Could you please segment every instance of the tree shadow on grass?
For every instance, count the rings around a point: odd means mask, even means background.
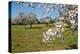
[[[75,44],[70,44],[68,48],[65,48],[66,50],[71,49],[78,49],[78,46]]]
[[[29,28],[31,27],[27,27],[24,29],[42,29],[44,27],[35,27]]]

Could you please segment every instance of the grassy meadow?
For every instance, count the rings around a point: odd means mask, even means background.
[[[64,37],[65,37],[64,41],[63,41],[58,38],[57,38],[53,41],[46,43],[45,44],[42,40],[43,36],[42,37],[42,32],[44,32],[48,30],[48,27],[46,25],[42,24],[35,24],[37,25],[32,25],[32,29],[29,29],[29,26],[31,25],[24,25],[26,26],[22,25],[11,25],[11,32],[12,46],[12,51],[13,53],[18,52],[30,52],[41,51],[45,51],[58,50],[65,50],[65,49],[70,47],[68,46],[72,43],[77,44],[75,45],[79,45],[77,43],[78,37],[78,33],[76,30],[72,35],[70,31],[68,31],[65,29],[64,33]]]

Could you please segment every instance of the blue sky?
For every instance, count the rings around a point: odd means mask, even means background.
[[[50,11],[49,15],[46,11],[46,8],[41,7],[32,9],[33,8],[26,6],[28,5],[24,6],[26,5],[16,4],[16,2],[12,2],[12,7],[11,5],[12,9],[11,12],[12,16],[11,14],[12,18],[14,18],[18,16],[18,12],[21,11],[23,11],[25,14],[26,15],[30,13],[31,12],[32,12],[37,15],[37,18],[40,19],[44,17],[49,16],[52,18],[54,18],[58,16],[59,16],[58,8],[56,7],[57,8],[53,11]],[[39,4],[41,4],[40,2]]]

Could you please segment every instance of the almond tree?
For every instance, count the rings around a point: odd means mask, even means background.
[[[25,23],[31,24],[30,25],[30,30],[32,28],[32,24],[38,22],[37,16],[33,13],[32,12],[30,13],[29,14],[25,16]]]

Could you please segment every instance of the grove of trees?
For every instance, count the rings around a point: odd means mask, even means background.
[[[22,25],[29,24],[30,26],[30,28],[32,28],[32,24],[40,24],[40,23],[44,24],[44,22],[47,26],[51,23],[54,23],[56,21],[61,17],[62,17],[66,18],[64,19],[65,23],[67,23],[68,24],[70,28],[76,27],[77,29],[78,25],[78,6],[76,5],[60,4],[54,4],[50,3],[52,4],[48,3],[41,3],[43,4],[39,3],[34,3],[28,2],[30,3],[22,2],[18,2],[16,3],[24,6],[27,6],[33,9],[34,10],[36,8],[45,8],[46,10],[42,16],[42,18],[39,20],[37,15],[35,13],[31,12],[26,15],[23,11],[19,11],[18,15],[14,20],[12,17],[11,22],[13,24],[18,24]],[[50,16],[52,16],[51,12],[55,12],[53,11],[57,9],[58,10],[59,16],[56,16],[58,17],[54,19]],[[45,13],[49,14],[48,15],[44,17],[43,17]]]

